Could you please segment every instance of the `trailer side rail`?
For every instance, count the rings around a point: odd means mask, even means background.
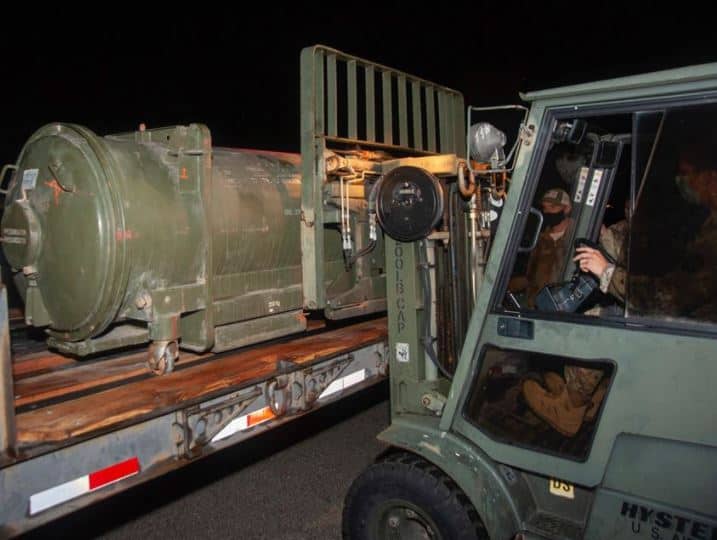
[[[42,402],[16,414],[12,402],[12,366],[9,351],[2,352],[3,385],[9,385],[10,405],[3,410],[3,431],[12,448],[5,451],[0,459],[0,537],[14,536],[185,465],[200,457],[208,455],[270,430],[304,414],[344,398],[385,379],[387,367],[385,319],[376,319],[324,332],[234,353],[195,364],[167,376],[141,379],[80,395],[71,394],[66,400]],[[6,304],[0,297],[0,314],[7,329]],[[120,400],[122,394],[145,396],[142,401]],[[212,384],[205,384],[203,377],[210,381],[211,369],[222,375],[211,378]],[[8,438],[9,427],[17,424],[17,433]],[[178,396],[182,399],[174,406],[166,405]],[[244,365],[248,375],[241,375]]]

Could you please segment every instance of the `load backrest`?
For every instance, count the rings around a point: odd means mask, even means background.
[[[324,226],[328,221],[324,215],[324,187],[327,181],[324,157],[327,150],[343,150],[357,148],[385,153],[394,157],[428,155],[437,153],[465,155],[465,119],[463,96],[458,92],[393,69],[318,45],[303,49],[301,56],[301,141],[302,163],[302,246],[303,284],[305,306],[314,309],[325,307],[325,294],[323,290],[323,240]]]

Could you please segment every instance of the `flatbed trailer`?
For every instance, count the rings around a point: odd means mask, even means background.
[[[271,429],[319,407],[347,397],[386,378],[389,364],[387,318],[365,319],[322,328],[314,326],[302,335],[209,356],[182,352],[170,374],[155,378],[147,367],[147,350],[124,353],[85,362],[14,343],[15,357],[10,354],[10,331],[18,332],[24,321],[18,312],[9,313],[4,288],[0,296],[0,537],[16,535]],[[370,203],[367,188],[387,172],[401,165],[419,165],[441,153],[464,154],[463,97],[452,89],[322,46],[304,48],[301,59],[301,198],[300,219],[303,307],[316,313],[323,309],[329,318],[360,316],[365,306],[385,309],[385,273],[383,250],[377,247],[375,261],[370,263],[371,243],[355,247],[356,277],[366,291],[328,298],[321,285],[331,279],[323,259],[327,237],[346,226],[349,213]],[[346,176],[347,156],[366,183],[363,187]],[[376,236],[372,242],[384,242],[373,217],[361,225]],[[456,170],[455,158],[438,162],[439,170]],[[130,341],[118,339],[101,350],[110,350]],[[365,140],[358,140],[358,125],[364,125]],[[360,110],[359,94],[371,105]],[[344,249],[352,244],[350,235],[343,238]],[[346,102],[339,96],[338,88],[345,89]],[[197,159],[207,155],[201,152],[190,154]],[[355,76],[360,68],[364,84]]]
[[[281,340],[220,354],[181,354],[174,373],[157,378],[146,366],[146,353],[131,351],[91,361],[80,361],[45,350],[21,349],[13,355],[10,350],[10,329],[5,289],[0,297],[0,323],[2,331],[2,356],[0,455],[0,537],[14,536],[173,470],[283,424],[310,411],[349,396],[386,378],[386,318],[376,318],[329,328],[317,321],[304,333]]]

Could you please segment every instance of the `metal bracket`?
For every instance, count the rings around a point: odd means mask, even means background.
[[[202,449],[225,427],[233,420],[242,414],[252,402],[262,395],[261,389],[257,386],[248,391],[232,394],[226,399],[206,407],[196,406],[178,412],[178,421],[174,424],[175,432],[175,440],[179,453],[188,458],[195,458],[201,455]]]
[[[376,367],[378,375],[384,376],[388,374],[389,366],[389,347],[384,344],[378,344],[375,348],[376,362]]]
[[[536,130],[534,125],[530,124],[531,125],[521,125],[520,130],[519,137],[522,144],[527,147],[531,145],[534,139]]]
[[[312,367],[302,370],[294,362],[283,360],[277,361],[277,369],[281,374],[267,383],[265,394],[266,400],[273,413],[278,416],[293,414],[310,409],[323,392],[354,359],[353,354],[337,358],[333,363],[317,368]]]
[[[3,167],[0,173],[0,189],[4,183],[7,171],[17,171],[17,166],[13,164],[7,164],[3,166]],[[4,188],[0,190],[0,195],[6,196],[9,191],[9,188],[4,190]]]
[[[427,409],[432,412],[437,416],[441,415],[446,403],[447,398],[441,394],[435,391],[431,391],[423,395],[421,399],[421,404]]]
[[[308,227],[313,227],[314,225],[314,212],[309,210],[301,210],[300,217],[300,221],[306,223],[304,224]],[[307,216],[311,216],[312,217],[307,217]]]

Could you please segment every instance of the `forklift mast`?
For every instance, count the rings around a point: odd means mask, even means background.
[[[717,436],[714,425],[717,396],[710,387],[717,376],[717,228],[717,187],[717,63],[521,95],[531,108],[516,105],[497,109],[521,116],[508,133],[481,119],[497,111],[468,107],[465,137],[470,152],[435,155],[421,163],[386,163],[375,188],[375,212],[385,234],[391,389],[391,426],[378,436],[394,449],[357,479],[345,501],[344,532],[346,538],[407,538],[414,529],[430,537],[491,538],[717,538]],[[611,274],[575,264],[576,247],[600,254]],[[542,221],[557,205],[564,218],[560,230]],[[541,256],[551,275],[540,283],[535,270]],[[546,259],[545,243],[563,246]],[[443,493],[451,503],[435,498],[430,492]]]

